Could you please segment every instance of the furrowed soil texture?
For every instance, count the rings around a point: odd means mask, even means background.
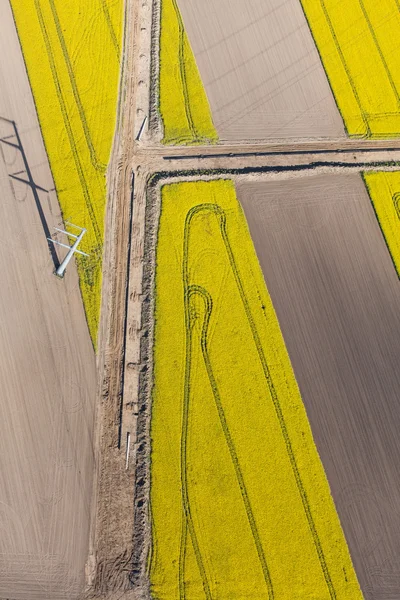
[[[164,127],[164,136],[163,143],[168,144],[183,144],[213,142],[217,141],[217,135],[213,124],[208,102],[185,30],[176,0],[161,0],[160,66],[160,84],[159,95],[160,111]]]
[[[400,276],[400,173],[395,172],[391,173],[368,173],[364,174],[364,179],[377,217],[398,275]]]
[[[122,18],[122,0],[76,0],[72,3],[58,0],[11,0],[12,7],[54,179],[64,219],[88,230],[80,246],[90,257],[76,256],[82,293],[92,342],[96,343],[100,304],[104,213],[106,198],[106,182],[105,175],[113,138],[118,87]],[[71,233],[77,234],[72,227]]]
[[[344,121],[349,135],[364,137],[396,137],[400,135],[400,67],[398,59],[398,41],[400,33],[400,4],[398,0],[349,0],[345,3],[332,0],[301,0]]]
[[[359,588],[322,466],[318,456],[277,320],[232,182],[221,180],[165,185],[162,189],[162,204],[157,245],[154,385],[151,432],[152,442],[151,484],[152,551],[150,563],[150,578],[153,597],[159,600],[214,598],[231,600],[246,598],[292,600],[296,598],[312,598],[320,600],[361,599]]]
[[[396,599],[400,597],[400,476],[398,466],[400,458],[399,422],[400,418],[398,357],[400,352],[400,288],[398,278],[383,238],[362,178],[356,173],[329,173],[277,181],[239,182],[238,195],[244,209],[257,253],[276,310],[318,449],[323,463],[360,585],[366,600]],[[377,178],[372,185],[385,193],[389,192]]]

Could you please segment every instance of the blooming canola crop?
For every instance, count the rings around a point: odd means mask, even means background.
[[[230,600],[245,598],[292,600],[298,598],[338,599],[362,598],[343,535],[272,304],[232,181],[174,183],[163,187],[156,262],[156,297],[153,399],[151,429],[152,446],[151,481],[152,554],[150,564],[150,578],[153,597],[159,600],[214,598]]]
[[[196,144],[217,141],[217,134],[213,124],[207,97],[204,89],[176,0],[161,0],[160,64],[159,99],[159,106],[164,128],[164,134],[163,143],[168,144]]]
[[[400,137],[400,64],[398,58],[398,41],[400,34],[400,0],[347,0],[341,3],[334,0],[301,0],[306,15],[340,111],[350,136],[370,138]]]
[[[364,178],[374,209],[397,273],[400,278],[400,172],[382,172],[372,173],[364,173]]]
[[[76,0],[69,2],[58,0],[11,0],[12,7],[34,97],[44,140],[64,219],[87,229],[80,248],[90,257],[76,256],[83,299],[92,341],[96,344],[100,305],[104,213],[106,198],[106,182],[105,175],[113,137],[117,102],[122,26],[122,0]]]

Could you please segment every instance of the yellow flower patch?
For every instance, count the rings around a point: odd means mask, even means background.
[[[375,212],[398,275],[400,276],[400,172],[381,172],[379,173],[365,173],[364,177]]]
[[[217,141],[217,134],[213,124],[208,101],[186,33],[176,0],[161,0],[160,66],[159,98],[161,115],[164,127],[164,136],[163,143],[168,144],[183,144],[213,142]]]
[[[400,64],[398,60],[398,41],[400,34],[400,0],[348,0],[340,2],[335,0],[301,0],[306,15],[349,135],[363,137],[400,137]]]
[[[64,219],[87,229],[80,248],[90,254],[89,258],[77,257],[81,288],[90,332],[94,345],[97,337],[101,290],[101,273],[106,186],[105,173],[110,153],[114,129],[117,102],[122,23],[122,0],[76,0],[69,2],[58,0],[12,0],[11,2],[44,139]]]
[[[151,479],[152,550],[150,569],[152,597],[158,600],[226,599],[291,600],[298,598],[321,600],[361,600],[362,596],[315,444],[275,313],[232,181],[222,180],[210,182],[190,182],[163,186],[156,263],[156,298],[153,399],[151,429],[152,446]]]

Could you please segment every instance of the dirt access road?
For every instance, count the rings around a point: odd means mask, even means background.
[[[0,598],[19,600],[73,600],[81,596],[85,583],[85,563],[87,559],[94,462],[93,433],[96,386],[95,356],[88,332],[75,268],[72,263],[63,281],[52,275],[57,257],[46,241],[46,237],[62,220],[12,15],[8,0],[0,0],[0,263],[1,283],[0,306],[0,380],[3,387],[0,406]]]
[[[338,142],[333,141],[324,143],[312,141],[307,143],[271,145],[267,143],[208,146],[180,147],[139,146],[136,151],[132,165],[133,170],[145,168],[146,172],[162,172],[166,174],[177,172],[218,172],[284,170],[297,170],[314,169],[322,167],[335,169],[340,168],[350,168],[370,170],[397,170],[400,163],[400,144],[399,140],[383,141],[376,140],[372,141],[347,140]]]

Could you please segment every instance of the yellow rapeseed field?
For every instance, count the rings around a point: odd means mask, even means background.
[[[400,172],[382,172],[378,173],[364,173],[364,179],[366,184],[380,225],[397,272],[400,278]]]
[[[160,64],[159,95],[160,111],[164,128],[164,136],[163,143],[168,144],[190,144],[209,142],[216,142],[217,134],[213,124],[208,101],[186,33],[176,0],[161,0]]]
[[[151,485],[152,552],[149,566],[152,596],[156,600],[231,600],[248,598],[260,600],[361,600],[362,596],[311,431],[273,307],[232,181],[223,180],[165,185],[162,189],[162,205],[157,245],[154,380],[151,432],[152,442]]]
[[[349,135],[364,137],[394,137],[400,135],[400,63],[398,59],[398,42],[400,35],[400,0],[348,0],[341,2],[334,0],[301,0],[304,9]]]
[[[88,230],[82,242],[82,250],[90,254],[90,258],[77,258],[82,293],[92,340],[96,344],[101,292],[101,267],[106,189],[105,173],[111,149],[117,102],[122,23],[122,0],[75,0],[71,2],[60,0],[11,0],[12,6],[51,168],[64,218]]]

